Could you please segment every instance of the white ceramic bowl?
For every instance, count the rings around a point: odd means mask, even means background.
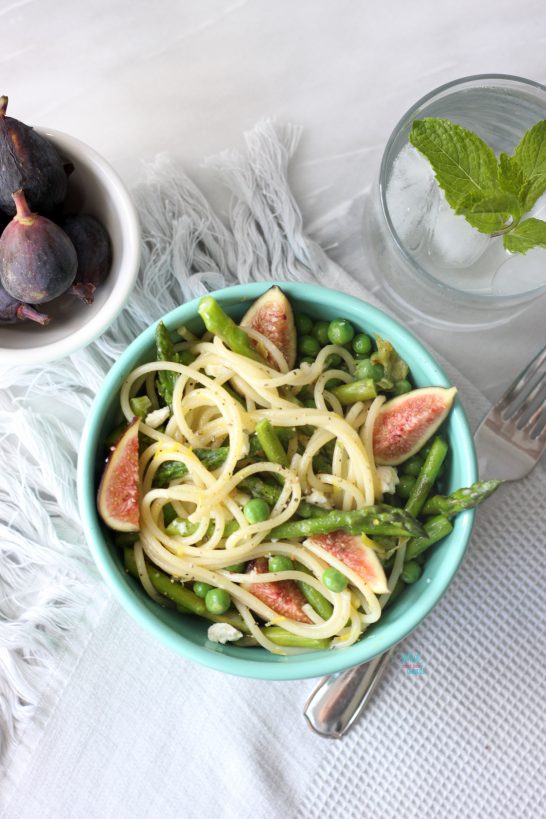
[[[111,270],[106,280],[95,292],[94,303],[86,305],[75,297],[66,295],[37,308],[51,316],[51,322],[44,327],[29,321],[8,325],[0,325],[0,365],[31,365],[54,360],[68,355],[84,347],[104,332],[122,309],[136,281],[140,259],[140,229],[136,210],[122,181],[109,164],[91,148],[76,138],[54,130],[35,128],[37,132],[48,138],[57,148],[64,160],[72,162],[75,169],[69,178],[66,212],[81,212],[95,216],[105,227],[111,239],[113,255]]]

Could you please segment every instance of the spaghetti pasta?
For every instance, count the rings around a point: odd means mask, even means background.
[[[406,539],[389,536],[388,555],[397,554],[388,586],[379,556],[387,548],[381,540],[381,520],[374,509],[389,510],[388,506],[376,507],[383,499],[373,456],[373,427],[385,397],[384,393],[369,401],[339,402],[331,384],[353,384],[359,363],[345,346],[327,343],[312,362],[290,368],[280,349],[265,333],[249,328],[247,344],[253,343],[261,355],[250,357],[231,347],[225,338],[210,332],[199,338],[185,328],[177,329],[183,341],[173,346],[170,360],[151,361],[133,369],[120,390],[120,408],[127,422],[133,421],[132,399],[148,396],[153,411],[166,405],[161,426],[140,419],[139,498],[140,528],[133,548],[135,565],[144,590],[157,602],[165,601],[165,592],[158,594],[147,566],[198,592],[195,610],[209,618],[236,624],[244,645],[254,644],[277,653],[292,653],[324,647],[343,648],[356,642],[371,623],[376,622],[402,569]],[[290,522],[337,512],[358,523],[362,517],[377,530],[377,543],[342,525],[340,541],[330,527],[326,540],[317,535],[274,538],[275,530]],[[267,459],[255,427],[266,418],[268,434],[285,449],[282,463]],[[172,402],[166,401],[157,381],[170,373]],[[271,627],[281,624],[285,644]],[[319,614],[311,601],[322,601]]]

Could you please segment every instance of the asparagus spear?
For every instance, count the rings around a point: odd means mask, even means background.
[[[183,613],[195,614],[212,622],[228,623],[245,635],[250,633],[243,619],[238,613],[230,611],[220,614],[213,614],[206,609],[205,602],[191,591],[183,587],[180,583],[172,582],[170,577],[156,567],[149,567],[149,573],[152,584],[157,591],[176,603],[178,609]],[[287,646],[317,649],[325,649],[329,647],[330,640],[297,636],[277,626],[270,626],[263,629],[264,634],[273,642],[280,646]],[[134,577],[139,578],[133,548],[125,547],[124,552],[125,570]]]
[[[264,418],[257,423],[256,428],[256,435],[268,461],[279,464],[284,467],[289,468],[289,461],[286,453],[278,435],[268,419]]]
[[[317,590],[311,585],[302,581],[297,581],[298,586],[304,595],[307,601],[318,614],[325,620],[331,617],[333,610],[332,604]],[[296,561],[295,568],[299,571],[310,573],[308,569],[302,564]]]
[[[188,470],[185,464],[179,461],[166,461],[159,466],[154,479],[154,486],[162,488],[168,485],[171,481],[185,476]],[[192,451],[200,461],[211,471],[218,468],[223,464],[227,457],[229,449],[226,445],[215,449],[197,448]],[[251,435],[249,454],[252,457],[265,455],[256,435]],[[279,439],[285,442],[289,441],[295,433],[293,428],[274,428]]]
[[[161,320],[157,324],[155,336],[157,361],[168,361],[180,363],[180,358],[179,354],[175,352],[174,347],[167,329]],[[160,395],[167,405],[172,405],[173,390],[179,374],[172,371],[166,371],[160,370],[157,376],[157,388]]]
[[[164,461],[158,468],[154,478],[154,485],[161,488],[166,486],[173,480],[183,477],[187,474],[188,470],[185,464],[179,461]],[[215,470],[224,463],[228,455],[229,448],[227,446],[214,449],[202,449],[198,448],[192,451],[205,467],[211,471]]]
[[[447,517],[440,515],[428,518],[424,525],[425,535],[420,537],[410,538],[405,555],[405,561],[409,561],[452,532],[453,526]]]
[[[277,626],[271,626],[263,628],[263,634],[273,642],[280,646],[308,648],[311,649],[325,649],[329,648],[330,640],[325,638],[314,638],[295,635]]]
[[[375,398],[377,394],[376,388],[373,379],[369,378],[359,380],[336,386],[331,391],[334,396],[336,396],[342,405],[346,405],[362,401],[366,401]]]
[[[477,481],[469,487],[459,489],[448,496],[437,495],[432,497],[427,500],[421,511],[422,515],[436,515],[440,514],[450,518],[462,511],[476,507],[490,496],[500,485],[503,482],[499,480]]]
[[[319,534],[325,534],[340,529],[349,529],[352,533],[386,535],[393,535],[402,537],[415,536],[420,536],[424,534],[423,526],[413,517],[405,511],[383,504],[380,504],[349,512],[338,510],[329,510],[321,517],[298,520],[291,520],[274,528],[269,535],[274,539],[298,539]]]
[[[280,495],[280,488],[267,483],[254,475],[252,475],[240,482],[239,486],[250,493],[253,497],[257,497],[266,501],[271,507],[275,505]],[[297,515],[304,518],[321,517],[330,510],[311,504],[305,501],[301,501],[297,511]]]
[[[262,357],[254,348],[247,333],[234,322],[223,310],[212,296],[205,296],[199,301],[198,312],[204,322],[206,329],[218,337],[234,352],[261,363],[266,363]]]
[[[152,584],[157,591],[164,596],[174,602],[177,606],[181,606],[187,611],[204,616],[206,611],[205,602],[191,591],[177,582],[173,582],[169,576],[156,567],[148,564],[149,575]],[[136,577],[138,577],[138,572],[133,547],[124,547],[124,562],[126,571]]]
[[[431,447],[411,492],[408,500],[405,506],[406,511],[415,516],[419,514],[437,478],[448,451],[448,444],[439,436],[433,440]]]
[[[132,411],[134,415],[144,419],[149,412],[150,412],[152,405],[151,399],[147,396],[140,396],[131,398],[129,403]]]

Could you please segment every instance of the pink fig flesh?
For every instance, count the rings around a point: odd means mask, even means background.
[[[280,350],[288,365],[289,369],[293,369],[296,358],[297,336],[292,308],[289,301],[279,287],[273,286],[256,301],[249,309],[241,321],[239,326],[253,329],[265,336]],[[263,349],[258,350],[266,359],[271,367],[278,369],[274,359]]]
[[[364,580],[373,592],[378,594],[387,592],[388,588],[385,573],[377,554],[370,546],[366,545],[364,536],[351,535],[340,530],[328,534],[312,536],[309,540],[324,549],[351,569]]]
[[[456,393],[456,388],[427,387],[413,390],[389,400],[381,407],[375,423],[373,435],[373,449],[375,461],[379,464],[395,466],[403,462],[420,450],[436,431],[449,413]]]
[[[113,530],[124,532],[139,532],[140,524],[139,499],[139,442],[138,438],[139,426],[139,419],[135,418],[112,449],[111,454],[107,461],[98,491],[97,504],[99,513],[104,522]]]
[[[303,610],[307,601],[295,582],[290,580],[272,582],[245,584],[243,587],[281,616],[304,623],[312,623]],[[267,560],[262,557],[248,563],[247,573],[253,572],[261,574],[268,572]]]

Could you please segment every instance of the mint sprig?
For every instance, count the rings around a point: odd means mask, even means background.
[[[462,216],[479,231],[493,236],[502,234],[504,247],[511,252],[525,253],[533,247],[546,247],[546,222],[533,218],[522,220],[546,189],[546,119],[531,127],[522,138],[511,157],[502,152],[497,159],[493,150],[476,134],[446,119],[426,118],[413,121],[409,139],[411,144],[429,160],[448,203],[457,214]]]

